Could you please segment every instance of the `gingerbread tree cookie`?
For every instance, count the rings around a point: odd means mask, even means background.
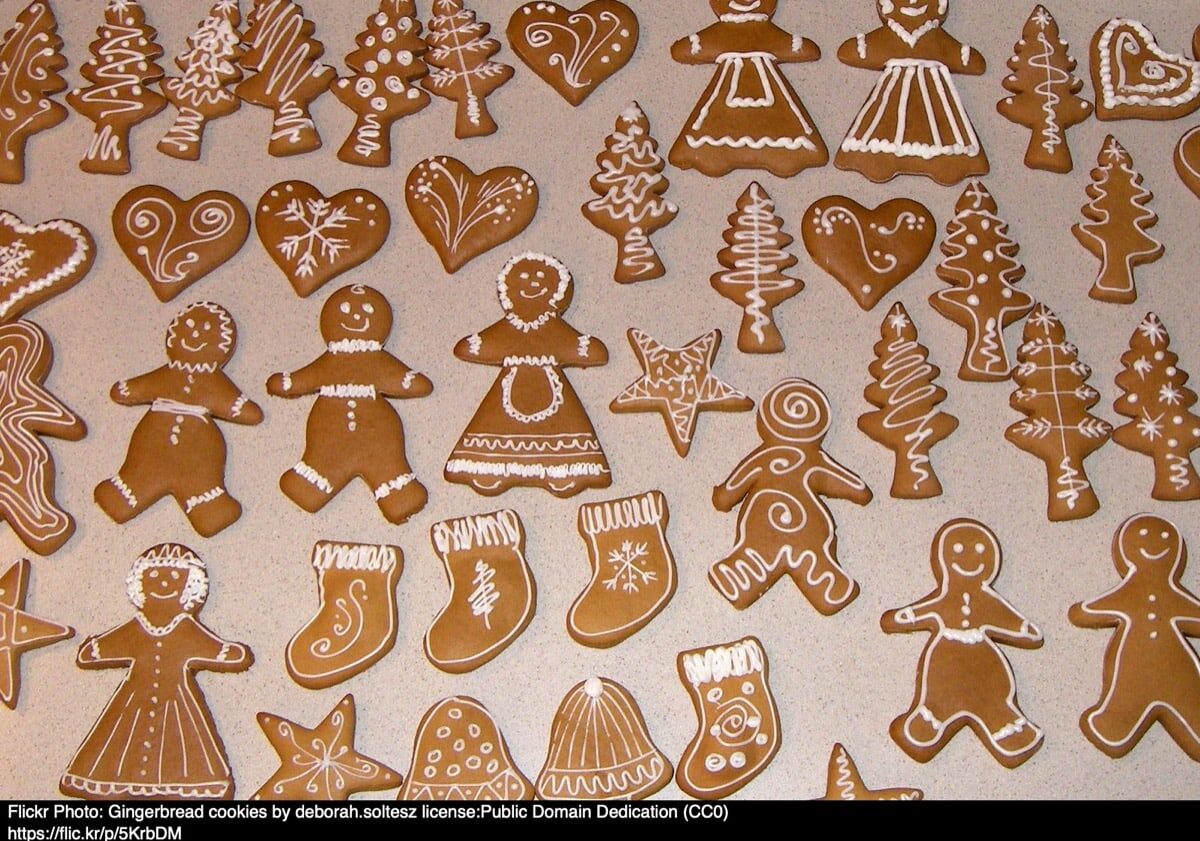
[[[1147,207],[1154,195],[1143,186],[1143,178],[1133,167],[1131,156],[1113,136],[1108,135],[1103,145],[1096,168],[1091,171],[1092,182],[1086,188],[1089,201],[1081,210],[1087,221],[1072,226],[1072,231],[1079,243],[1101,261],[1100,271],[1088,295],[1094,299],[1114,303],[1131,303],[1137,299],[1133,267],[1157,261],[1165,252],[1164,245],[1145,232],[1158,223],[1158,216]]]
[[[242,101],[228,88],[241,80],[243,76],[239,61],[244,49],[238,27],[242,21],[237,0],[218,0],[187,40],[188,48],[175,59],[175,63],[183,72],[182,76],[169,78],[161,83],[161,91],[178,112],[174,122],[157,145],[160,152],[176,158],[193,161],[199,159],[204,131],[208,122],[233,113],[239,109]]]
[[[1116,376],[1116,384],[1124,391],[1114,404],[1115,412],[1132,420],[1113,431],[1113,441],[1126,448],[1154,459],[1155,477],[1152,495],[1156,500],[1173,501],[1200,499],[1200,478],[1189,454],[1200,447],[1200,417],[1189,410],[1197,403],[1197,394],[1185,385],[1190,377],[1178,364],[1178,355],[1170,350],[1170,337],[1160,319],[1153,313],[1149,313],[1130,337],[1129,349],[1120,357],[1124,369]]]
[[[1200,762],[1200,658],[1189,638],[1200,637],[1200,599],[1181,584],[1187,561],[1187,546],[1175,524],[1149,513],[1132,516],[1118,529],[1112,544],[1113,563],[1122,580],[1102,596],[1071,606],[1069,616],[1072,623],[1082,628],[1115,630],[1105,654],[1102,698],[1084,713],[1079,720],[1085,736],[1100,750],[1116,759],[1129,753],[1157,721],[1191,759]]]
[[[356,123],[337,154],[341,161],[362,166],[386,167],[391,161],[391,126],[399,119],[422,110],[430,103],[430,96],[416,84],[428,71],[424,59],[428,47],[421,35],[421,27],[416,18],[413,0],[380,0],[378,11],[367,19],[365,29],[356,36],[357,49],[347,55],[345,61],[355,75],[338,79],[333,86],[333,94],[357,115]]]
[[[5,35],[0,50],[0,183],[20,183],[24,180],[25,168],[24,162],[26,142],[31,135],[51,128],[66,119],[68,110],[50,97],[67,89],[68,84],[60,73],[68,64],[61,52],[63,42],[57,33],[57,22],[47,0],[35,0],[17,15],[15,24]]]
[[[270,154],[276,156],[298,155],[321,147],[321,139],[309,112],[310,103],[327,90],[336,77],[335,69],[317,61],[324,53],[324,44],[312,37],[316,26],[305,18],[300,6],[288,0],[255,0],[242,41],[247,48],[241,59],[242,68],[253,72],[237,85],[234,92],[240,99],[273,111],[273,121],[268,148]]]
[[[86,172],[118,175],[130,172],[129,134],[133,126],[154,116],[166,106],[167,100],[150,86],[163,77],[165,71],[156,63],[164,50],[155,42],[157,31],[146,23],[144,11],[136,0],[108,0],[104,13],[104,24],[97,29],[98,38],[89,45],[93,57],[81,67],[81,75],[91,84],[87,87],[73,89],[66,99],[75,110],[95,124],[92,140],[80,167]]]
[[[868,368],[875,381],[865,389],[864,397],[879,410],[859,416],[858,427],[867,435],[895,452],[895,464],[891,496],[904,499],[925,499],[942,494],[942,486],[930,462],[929,453],[933,446],[950,436],[958,427],[958,418],[935,408],[947,397],[947,392],[935,383],[942,370],[928,361],[928,349],[918,341],[917,330],[903,305],[897,301],[881,325],[881,340],[874,345],[875,359]]]
[[[975,381],[1002,381],[1008,379],[1011,366],[1003,334],[1004,329],[1030,312],[1035,299],[1013,286],[1025,275],[1025,268],[1016,258],[1020,246],[1009,236],[1008,223],[998,216],[996,202],[980,182],[972,180],[958,201],[954,217],[948,224],[941,248],[944,258],[936,268],[936,275],[952,287],[935,293],[929,299],[932,307],[946,318],[964,328],[967,334],[967,345],[959,372],[960,379]]]
[[[1078,348],[1066,340],[1066,330],[1056,315],[1040,303],[1026,321],[1023,344],[1017,349],[1018,364],[1012,374],[1017,387],[1010,399],[1012,407],[1026,415],[1027,419],[1014,424],[1006,430],[1005,437],[1018,447],[1042,459],[1046,465],[1049,490],[1048,519],[1058,521],[1088,517],[1099,509],[1099,502],[1084,469],[1083,460],[1108,442],[1113,430],[1107,422],[1087,412],[1100,401],[1100,394],[1086,382],[1092,369],[1078,359]]]
[[[662,173],[665,163],[657,151],[657,142],[650,134],[649,120],[635,101],[621,113],[613,133],[606,138],[605,150],[595,158],[600,171],[590,179],[590,187],[599,197],[583,204],[582,212],[593,225],[617,238],[618,252],[614,279],[622,284],[659,278],[665,274],[665,269],[649,238],[652,232],[668,225],[678,214],[678,206],[663,197],[670,183]]]
[[[1034,650],[1042,646],[1042,633],[991,587],[1001,567],[1001,549],[995,534],[983,524],[963,517],[948,522],[938,530],[931,547],[931,563],[937,586],[929,595],[907,606],[886,612],[880,620],[885,634],[928,632],[930,637],[921,656],[914,699],[909,711],[893,720],[890,730],[893,739],[912,759],[928,763],[962,729],[969,726],[999,763],[1013,769],[1029,759],[1042,745],[1042,730],[1028,720],[1017,704],[1015,676],[999,644]]]
[[[997,109],[1002,116],[1031,130],[1032,134],[1024,160],[1028,167],[1059,173],[1071,172],[1073,163],[1066,135],[1067,129],[1086,120],[1093,112],[1092,103],[1078,96],[1085,83],[1073,74],[1078,62],[1070,55],[1068,43],[1060,37],[1058,23],[1044,6],[1037,5],[1025,24],[1021,38],[1014,47],[1014,54],[1007,62],[1012,73],[1003,80],[1003,87],[1013,95],[998,102]]]
[[[465,7],[463,0],[434,0],[427,36],[429,74],[420,82],[428,92],[457,102],[455,137],[464,138],[490,135],[498,129],[486,105],[486,97],[511,79],[514,72],[512,66],[491,60],[501,47],[497,39],[489,37],[490,25],[477,20],[475,12]]]
[[[752,182],[737,201],[737,210],[727,218],[729,226],[723,234],[727,247],[718,252],[718,261],[725,269],[711,276],[710,282],[716,292],[744,308],[738,339],[738,349],[747,353],[781,353],[786,346],[774,320],[774,306],[796,295],[805,287],[803,281],[785,274],[786,270],[796,265],[798,259],[786,250],[794,238],[782,230],[782,221],[776,213],[774,199],[756,182]]]

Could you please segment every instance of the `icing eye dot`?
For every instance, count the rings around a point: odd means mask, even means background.
[[[1168,531],[1164,531],[1160,533],[1163,540],[1168,540],[1170,536]]]
[[[171,578],[177,581],[180,577],[180,572],[177,570],[173,570],[171,573]],[[1164,532],[1164,537],[1166,536]]]
[[[344,314],[349,314],[350,310],[350,306],[348,302],[344,302],[339,307],[340,311]]]
[[[1144,528],[1139,531],[1139,536],[1144,537],[1148,536],[1148,529]]]
[[[977,554],[983,554],[985,551],[985,545],[981,542],[976,543],[974,549]]]
[[[956,554],[961,554],[964,550],[965,546],[961,543],[955,543],[952,547],[953,552]]]
[[[195,325],[194,319],[190,318],[185,320],[185,326],[192,329]]]
[[[363,304],[363,311],[369,315],[374,314],[374,307],[369,303]]]

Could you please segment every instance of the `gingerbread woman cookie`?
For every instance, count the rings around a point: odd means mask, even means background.
[[[1082,715],[1079,722],[1085,736],[1099,749],[1115,759],[1128,754],[1157,721],[1191,759],[1200,762],[1200,658],[1188,638],[1200,637],[1200,599],[1181,583],[1187,560],[1187,546],[1175,524],[1151,514],[1138,514],[1125,521],[1115,534],[1112,546],[1113,563],[1122,580],[1105,594],[1070,607],[1070,622],[1082,628],[1115,630],[1105,653],[1102,698]]]
[[[237,337],[236,324],[226,309],[208,301],[185,308],[169,325],[166,336],[167,365],[131,379],[118,381],[111,389],[111,399],[124,406],[150,405],[150,409],[133,432],[125,461],[115,476],[97,485],[94,494],[96,502],[114,521],[124,524],[165,496],[172,495],[198,533],[208,538],[229,526],[241,516],[242,506],[225,488],[226,445],[216,420],[255,426],[262,421],[262,410],[221,371],[233,356]]]
[[[34,0],[18,14],[14,26],[5,33],[0,49],[0,183],[22,183],[25,173],[25,150],[28,137],[56,126],[68,117],[68,109],[50,97],[67,89],[67,82],[60,73],[68,64],[61,52],[63,41],[57,33],[57,21],[47,0]]]
[[[290,398],[318,395],[308,417],[305,451],[300,461],[279,479],[282,491],[303,509],[315,514],[355,477],[361,478],[371,487],[378,506],[390,523],[402,524],[426,505],[427,491],[413,473],[406,456],[403,425],[387,398],[407,399],[425,397],[434,390],[431,381],[383,349],[392,327],[392,310],[385,296],[369,286],[355,285],[340,288],[323,304],[319,328],[328,348],[320,357],[296,371],[272,374],[266,388],[272,396]]]
[[[73,628],[33,615],[25,610],[25,602],[32,565],[29,560],[19,559],[0,575],[0,700],[11,709],[16,709],[21,683],[20,658],[25,652],[50,645],[74,636]]]
[[[893,739],[912,759],[927,763],[963,728],[969,726],[999,763],[1013,769],[1029,759],[1042,745],[1042,730],[1027,719],[1017,704],[1016,679],[999,643],[1032,650],[1042,646],[1042,633],[991,587],[1001,566],[1001,549],[994,532],[978,521],[962,518],[946,522],[935,535],[930,557],[937,588],[913,604],[884,613],[880,624],[887,634],[924,631],[931,634],[919,661],[915,695],[910,710],[893,721],[890,730]]]

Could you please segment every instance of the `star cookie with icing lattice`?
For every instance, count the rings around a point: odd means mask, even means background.
[[[831,753],[828,766],[827,788],[824,797],[819,799],[830,801],[866,801],[919,800],[925,796],[921,790],[912,788],[890,788],[875,790],[866,786],[853,759],[843,745],[836,743]]]
[[[34,616],[23,609],[32,563],[22,558],[10,566],[0,577],[0,701],[15,710],[20,688],[19,657],[27,651],[52,644],[74,636],[74,630],[68,626]]]

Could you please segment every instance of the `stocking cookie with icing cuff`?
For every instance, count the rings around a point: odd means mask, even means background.
[[[392,309],[385,296],[371,287],[351,284],[334,292],[321,309],[320,330],[327,351],[297,371],[272,374],[266,388],[272,396],[290,398],[317,395],[307,422],[306,446],[301,460],[280,478],[280,487],[299,507],[316,514],[355,477],[363,479],[373,491],[375,501],[388,521],[399,525],[425,507],[427,492],[408,464],[402,421],[388,400],[426,397],[434,390],[431,381],[383,349],[392,327]]]
[[[228,311],[212,302],[201,302],[184,309],[169,325],[166,338],[167,365],[112,386],[112,401],[125,406],[151,405],[133,432],[125,461],[115,476],[95,487],[96,503],[117,523],[127,522],[165,496],[172,495],[198,533],[209,538],[240,518],[242,506],[225,488],[226,445],[216,420],[255,426],[263,417],[260,407],[247,397],[222,370],[233,356],[237,337],[236,325]]]

